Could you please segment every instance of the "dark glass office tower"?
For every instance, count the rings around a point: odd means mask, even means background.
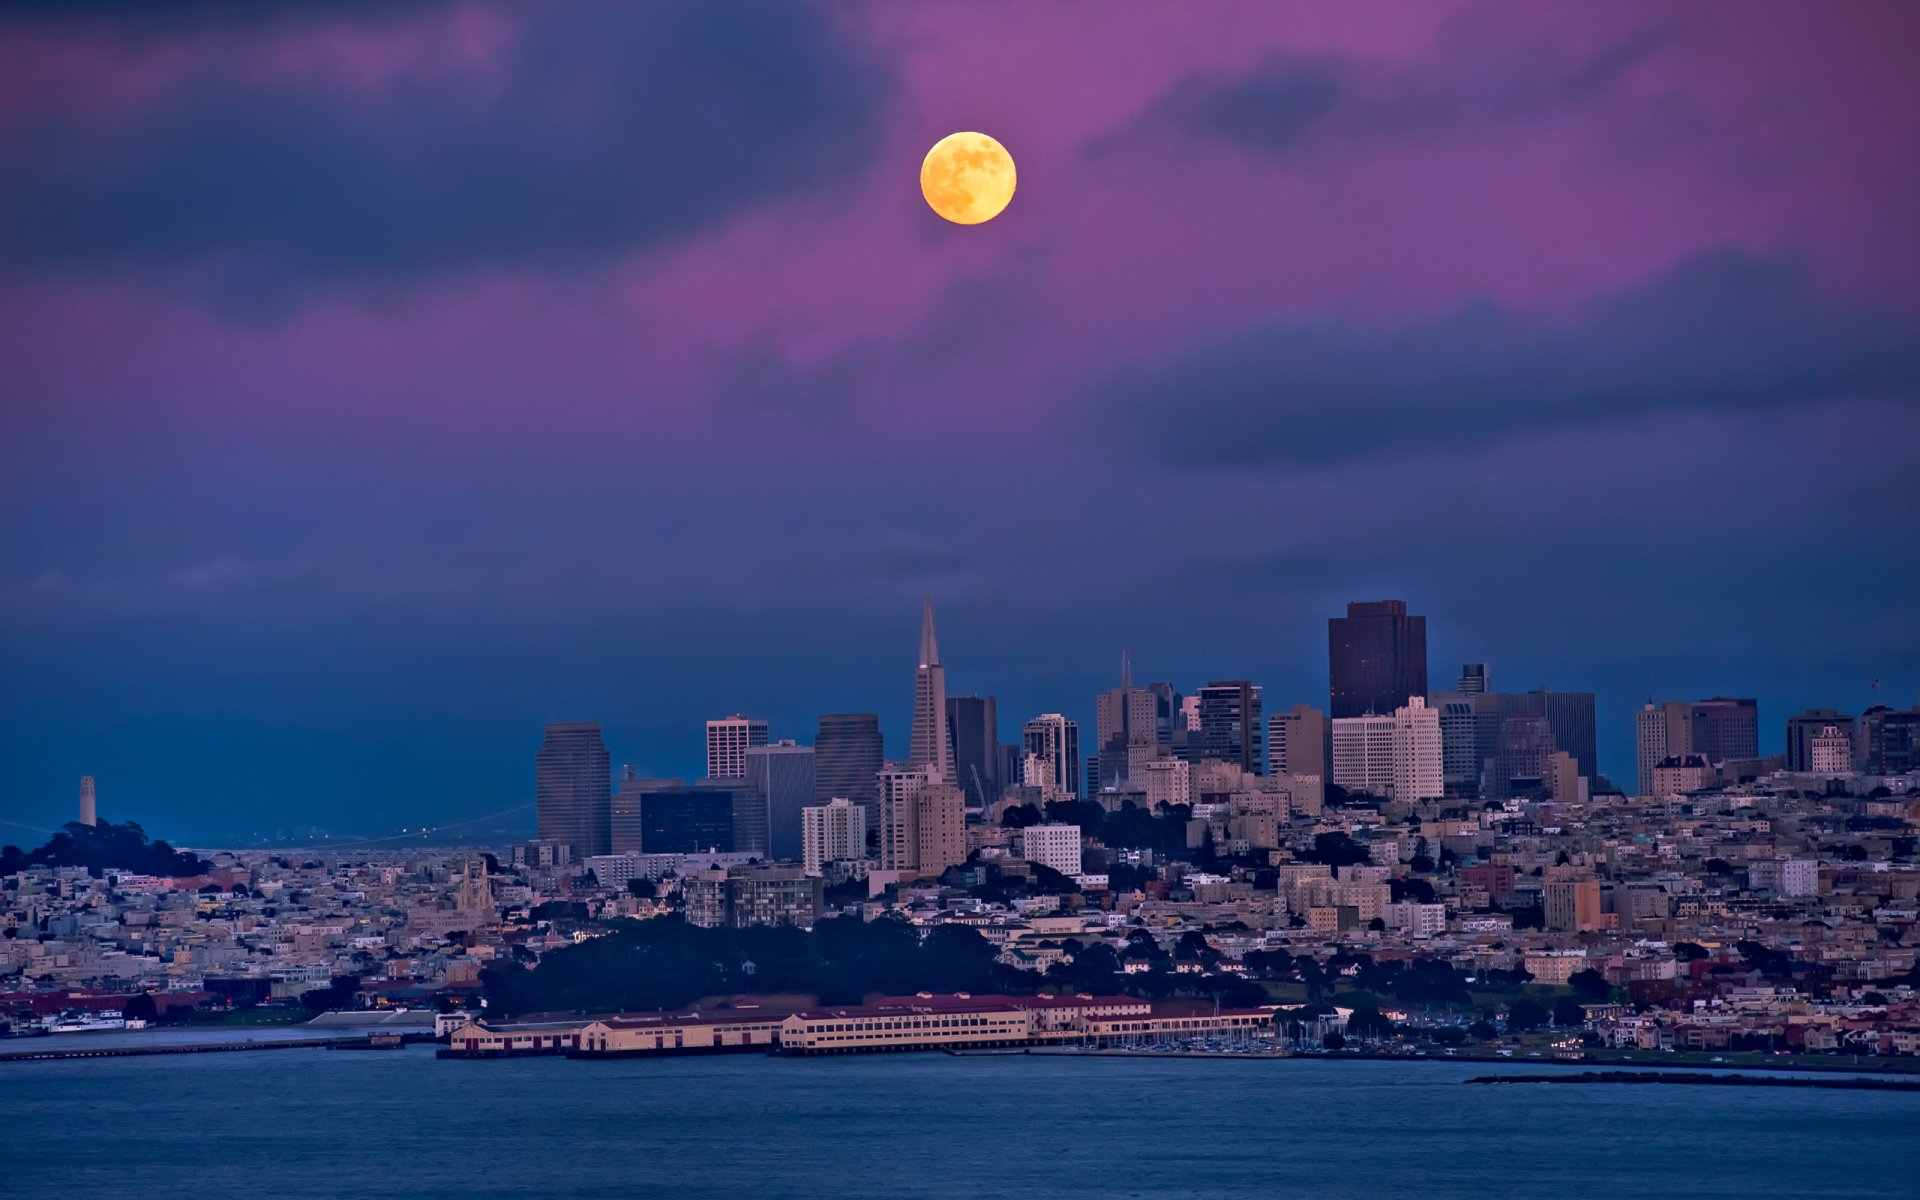
[[[610,759],[597,722],[548,723],[536,761],[536,809],[538,837],[568,844],[575,858],[610,853],[611,791]]]
[[[776,859],[799,861],[802,855],[802,809],[816,802],[816,761],[814,748],[784,741],[750,749],[746,751],[744,780],[763,804],[767,829],[766,850]]]
[[[1691,750],[1715,764],[1759,758],[1758,741],[1757,701],[1750,698],[1713,697],[1693,704],[1690,715]]]
[[[1406,705],[1409,697],[1428,695],[1425,617],[1407,615],[1405,601],[1349,602],[1346,616],[1329,619],[1330,717],[1345,718],[1372,714],[1387,715]]]
[[[1208,759],[1236,763],[1249,773],[1261,774],[1263,755],[1263,725],[1261,689],[1247,681],[1213,681],[1198,692],[1202,755]]]
[[[999,797],[1001,790],[999,775],[1000,753],[997,737],[997,711],[994,697],[950,696],[946,703],[956,782],[966,793],[970,807],[983,807]]]
[[[879,803],[877,775],[884,765],[884,745],[877,715],[872,713],[838,713],[821,716],[815,743],[815,801],[824,804],[834,798],[845,798],[859,803],[871,810],[870,821],[876,816]]]

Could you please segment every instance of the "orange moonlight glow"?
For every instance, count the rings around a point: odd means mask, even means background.
[[[1015,165],[1010,154],[995,138],[976,132],[957,132],[944,137],[928,151],[921,169],[921,188],[928,205],[947,221],[967,225],[980,224],[1000,215],[1012,198],[1016,183]]]

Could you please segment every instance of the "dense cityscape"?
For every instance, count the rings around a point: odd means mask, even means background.
[[[14,1034],[322,1014],[439,1035],[454,1056],[663,1054],[730,1049],[815,1053],[934,1048],[1171,1046],[1264,1053],[1543,1054],[1572,1059],[1614,1052],[1919,1055],[1920,706],[1786,715],[1784,755],[1759,754],[1760,713],[1751,699],[1652,700],[1633,714],[1638,773],[1625,788],[1597,773],[1591,693],[1497,690],[1486,664],[1465,663],[1450,689],[1430,686],[1425,619],[1397,600],[1354,603],[1328,622],[1328,705],[1271,706],[1255,682],[1217,679],[1190,693],[1128,677],[1096,697],[1092,741],[1062,713],[1036,714],[1005,742],[992,696],[950,695],[929,598],[912,679],[912,734],[904,759],[889,760],[876,713],[826,713],[806,745],[742,714],[705,722],[706,776],[693,781],[615,774],[596,722],[549,724],[533,767],[537,836],[486,850],[179,851],[110,816],[91,777],[81,782],[78,819],[44,848],[0,854],[0,1017]]]

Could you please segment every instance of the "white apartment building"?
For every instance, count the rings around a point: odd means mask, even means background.
[[[1423,697],[1415,696],[1394,714],[1393,759],[1393,798],[1400,801],[1442,798],[1445,794],[1445,784],[1439,710],[1428,707]]]
[[[1027,861],[1043,865],[1068,876],[1078,876],[1082,870],[1082,847],[1080,826],[1071,824],[1041,824],[1027,827],[1019,831],[1020,853]]]
[[[801,808],[802,828],[802,858],[805,872],[810,875],[821,875],[825,863],[863,859],[866,853],[866,811],[864,807],[844,798],[835,798],[825,805],[809,806]]]

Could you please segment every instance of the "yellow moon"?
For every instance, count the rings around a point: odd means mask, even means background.
[[[975,132],[956,132],[941,139],[927,153],[921,169],[921,187],[927,203],[938,215],[952,222],[970,226],[991,220],[1004,210],[1014,194],[1016,182],[1015,162],[1003,145],[991,136]]]

